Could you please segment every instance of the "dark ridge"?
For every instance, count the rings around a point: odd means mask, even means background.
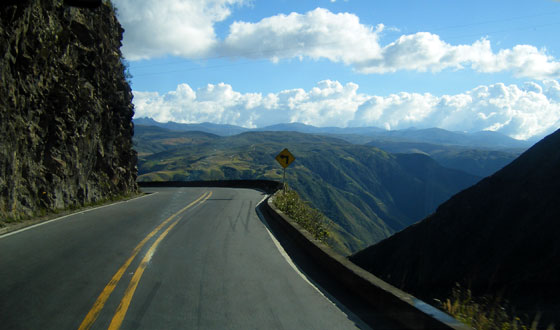
[[[381,242],[351,256],[352,261],[394,285],[427,301],[433,298],[447,298],[456,283],[472,290],[476,296],[488,295],[508,300],[520,315],[526,314],[532,317],[539,312],[543,312],[543,325],[552,320],[560,325],[560,307],[558,301],[560,294],[560,174],[560,129],[535,145],[503,169],[453,197],[438,208],[435,214]]]

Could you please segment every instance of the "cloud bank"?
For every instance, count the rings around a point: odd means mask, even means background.
[[[484,130],[497,131],[517,139],[526,139],[548,133],[560,125],[560,82],[548,80],[539,83],[529,82],[522,86],[498,84],[477,87],[462,94],[437,96],[431,94],[401,93],[384,96],[367,95],[358,92],[359,86],[353,83],[342,84],[337,81],[326,80],[320,82],[311,90],[293,89],[263,95],[259,93],[240,93],[233,90],[232,86],[222,83],[215,85],[210,84],[195,91],[187,84],[180,84],[176,90],[161,95],[156,92],[133,92],[137,118],[150,117],[161,122],[173,121],[184,123],[210,122],[248,127],[261,127],[278,123],[299,122],[316,126],[375,126],[390,129],[401,129],[413,126],[419,128],[439,127],[450,130],[474,132]]]
[[[119,20],[125,29],[122,51],[129,60],[149,59],[169,55],[179,56],[189,58],[201,58],[207,55],[218,43],[214,28],[215,24],[224,20],[231,14],[231,7],[235,5],[242,5],[248,0],[160,0],[156,1],[148,0],[113,0],[117,8]]]
[[[349,13],[333,13],[326,9],[318,8],[303,14],[297,13],[273,15],[256,22],[237,21],[231,24],[227,36],[222,40],[216,36],[214,25],[230,16],[232,7],[245,4],[249,0],[114,0],[119,10],[119,18],[125,29],[123,52],[129,60],[148,59],[169,54],[192,59],[212,57],[221,57],[280,60],[294,58],[324,59],[345,64],[364,74],[380,74],[405,70],[422,72],[426,71],[437,72],[447,69],[460,70],[467,68],[483,73],[510,72],[517,77],[536,79],[560,79],[560,62],[547,53],[546,49],[539,49],[530,45],[518,45],[508,49],[493,50],[490,41],[483,38],[471,44],[452,45],[444,41],[436,34],[425,32],[403,35],[389,44],[381,45],[379,40],[384,28],[382,23],[374,27],[361,23],[357,15]]]

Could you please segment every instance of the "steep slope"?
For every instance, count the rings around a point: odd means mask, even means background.
[[[442,167],[426,156],[418,155],[414,161],[405,155],[394,156],[372,147],[355,145],[335,138],[292,132],[249,132],[234,136],[197,140],[201,143],[190,143],[142,157],[139,164],[139,180],[208,180],[231,179],[282,179],[282,169],[273,157],[286,146],[294,155],[297,161],[287,169],[287,180],[290,185],[337,224],[337,230],[348,250],[353,251],[384,238],[433,212],[438,205],[454,193],[475,183],[478,178],[459,171],[450,170]],[[186,141],[196,137],[194,132],[169,132],[169,137],[175,140],[180,139],[178,133]],[[139,130],[135,137],[138,149],[145,139]],[[413,169],[415,162],[422,171]]]
[[[509,300],[519,310],[531,313],[542,310],[545,318],[560,323],[560,307],[557,300],[560,295],[560,169],[560,129],[535,145],[506,167],[472,187],[458,194],[440,206],[435,214],[381,242],[355,254],[351,260],[376,275],[424,299],[446,297],[456,282],[472,290],[477,295],[500,296]]]
[[[79,9],[65,5],[62,0],[32,0],[0,5],[0,78],[0,219],[16,219],[55,209],[91,202],[136,190],[136,156],[132,146],[133,127],[131,121],[133,114],[132,93],[125,77],[125,68],[122,63],[120,49],[123,31],[110,4],[106,3],[94,9]]]

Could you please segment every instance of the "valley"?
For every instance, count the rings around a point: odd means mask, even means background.
[[[286,146],[295,156],[297,160],[287,170],[287,183],[315,207],[322,211],[329,220],[335,249],[344,254],[352,253],[384,239],[429,215],[443,202],[456,193],[476,183],[482,177],[459,170],[445,167],[424,153],[390,153],[369,145],[355,144],[331,135],[310,134],[293,131],[249,131],[234,135],[218,135],[207,132],[183,130],[171,130],[161,127],[136,124],[134,142],[139,157],[138,181],[178,181],[248,179],[263,179],[282,180],[282,170],[273,157]],[[492,152],[478,151],[479,161],[484,164],[492,161]],[[457,147],[439,146],[448,150],[462,150]],[[215,133],[220,125],[212,125]],[[231,125],[224,130],[232,130]]]

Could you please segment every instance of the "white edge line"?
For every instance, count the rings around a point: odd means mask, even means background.
[[[314,283],[310,281],[306,275],[299,270],[293,261],[284,249],[280,243],[271,232],[268,226],[268,222],[259,209],[259,205],[264,202],[264,200],[271,195],[265,195],[265,197],[257,204],[256,209],[258,215],[264,222],[264,226],[269,235],[277,248],[286,261],[295,271],[298,275],[322,296],[331,304],[336,308],[340,310],[342,313],[346,314],[350,321],[355,323],[356,326],[360,329],[370,329],[372,328],[368,325],[359,317],[347,308],[334,297],[325,295]]]
[[[313,284],[297,267],[293,261],[284,249],[280,243],[270,231],[267,225],[265,228],[270,237],[282,256],[286,261],[295,271],[299,276],[311,286],[321,295],[326,298],[329,302],[335,305],[332,301],[325,296],[322,291]],[[256,209],[260,218],[267,222],[261,211],[259,209],[259,205],[264,202],[264,200],[270,195],[266,195],[257,205]]]
[[[69,214],[53,219],[42,222],[26,227],[19,229],[15,231],[6,233],[7,234],[0,235],[0,239],[14,235],[34,228],[45,225],[49,223],[61,220],[74,215],[81,214],[96,210],[107,207],[112,206],[147,197],[157,194],[159,192],[154,192],[152,193],[126,200],[108,204],[96,207],[89,209],[79,211]]]

